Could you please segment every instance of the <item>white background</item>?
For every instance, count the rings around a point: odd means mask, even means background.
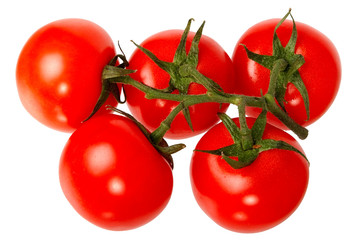
[[[3,1],[0,6],[0,87],[1,120],[0,129],[0,239],[175,239],[325,239],[330,237],[350,240],[359,238],[359,182],[358,132],[357,120],[353,117],[359,107],[357,103],[359,83],[358,73],[358,26],[359,22],[353,1],[292,1],[200,1],[196,0],[160,1],[119,1],[81,1],[77,0],[49,1]],[[23,108],[17,95],[15,80],[15,68],[18,55],[29,36],[40,27],[54,20],[70,17],[84,18],[93,21],[106,29],[115,42],[120,41],[125,52],[129,57],[135,48],[130,41],[142,42],[145,38],[159,31],[175,28],[183,29],[189,18],[196,18],[191,29],[196,30],[202,21],[206,20],[204,33],[219,42],[230,56],[238,39],[247,28],[260,21],[270,18],[280,18],[286,13],[289,7],[293,9],[292,13],[297,21],[306,23],[325,33],[335,44],[341,56],[343,73],[341,87],[336,100],[326,115],[309,128],[310,133],[307,139],[300,142],[311,162],[309,187],[306,196],[297,211],[286,221],[273,229],[257,234],[240,234],[228,231],[216,225],[201,211],[192,195],[189,178],[189,166],[191,154],[199,137],[183,141],[188,147],[175,155],[174,188],[170,203],[158,218],[146,225],[135,230],[123,232],[114,232],[101,229],[87,222],[75,212],[64,197],[58,181],[58,162],[63,147],[69,135],[46,128],[34,120]]]

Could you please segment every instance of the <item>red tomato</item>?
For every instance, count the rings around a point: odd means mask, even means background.
[[[134,122],[124,117],[111,114],[105,114],[100,116],[95,116],[86,122],[72,134],[63,151],[61,158],[59,172],[61,186],[66,197],[77,212],[90,222],[105,229],[116,230],[126,230],[136,228],[154,219],[166,206],[172,193],[173,181],[172,170],[166,161],[150,143]]]
[[[206,36],[202,35],[199,45],[199,60],[197,70],[205,76],[216,82],[222,87],[224,91],[230,93],[234,91],[235,87],[235,83],[233,66],[230,58],[218,43]],[[194,131],[192,132],[182,112],[175,117],[170,129],[164,137],[175,139],[180,139],[190,137],[202,133],[212,126],[218,121],[217,112],[223,112],[227,110],[228,104],[223,104],[221,108],[219,103],[204,103],[190,106],[189,109]],[[151,131],[155,130],[168,115],[179,103],[160,99],[149,100],[144,98],[144,93],[130,86],[125,85],[125,90],[127,98],[127,103],[132,114]],[[168,87],[170,78],[169,74],[160,68],[148,57],[147,57],[141,50],[136,49],[129,61],[129,68],[138,70],[130,76],[134,79],[155,88],[162,89]],[[161,60],[165,61],[172,62],[174,56],[182,35],[183,31],[179,30],[170,30],[155,34],[144,41],[141,46],[150,50]],[[206,92],[205,88],[199,84],[192,83],[189,88],[188,94],[202,94]],[[186,44],[186,50],[189,51],[190,44],[194,36],[194,32],[190,32]]]
[[[101,91],[102,85],[101,81],[102,69],[116,55],[114,45],[109,35],[99,26],[89,21],[80,19],[63,19],[48,24],[41,28],[32,35],[26,43],[20,54],[17,65],[16,73],[18,92],[23,105],[30,114],[36,119],[47,126],[60,131],[71,132],[80,126],[81,122],[87,118],[93,110]],[[116,105],[115,99],[111,97],[106,104]]]
[[[193,153],[190,170],[192,188],[195,197],[200,207],[211,219],[224,228],[238,232],[257,232],[266,230],[275,226],[283,221],[292,214],[299,205],[305,194],[308,183],[309,175],[308,163],[300,154],[287,150],[272,149],[259,154],[258,158],[250,166],[235,170],[220,156],[196,151]],[[202,150],[212,150],[233,144],[233,140],[224,125],[220,123],[209,130],[200,140],[195,149]],[[297,141],[284,131],[267,124],[264,134],[263,139],[283,140],[303,152]],[[253,124],[254,120],[249,118],[249,127]],[[234,119],[238,126],[238,119]]]
[[[285,100],[285,107],[290,117],[294,119],[297,123],[303,126],[307,126],[311,124],[321,117],[328,109],[335,98],[339,88],[341,77],[341,65],[338,53],[334,45],[327,37],[317,30],[303,23],[296,22],[298,37],[295,52],[304,56],[305,62],[303,66],[299,68],[299,73],[308,91],[310,107],[310,118],[307,122],[307,117],[304,102],[298,90],[290,83],[286,91]],[[258,54],[272,55],[272,44],[274,29],[280,19],[272,19],[258,23],[247,30],[240,38],[234,50],[232,59],[235,67],[236,77],[240,85],[240,93],[253,96],[261,96],[261,89],[265,94],[268,88],[270,71],[247,57],[244,47],[238,44],[242,43],[247,46],[249,50]],[[286,20],[277,30],[278,37],[284,47],[287,43],[292,33],[292,21]],[[282,128],[286,129],[282,123],[276,118],[269,113],[269,123]],[[246,113],[250,116],[256,116],[260,113],[261,109],[253,108],[248,107]]]

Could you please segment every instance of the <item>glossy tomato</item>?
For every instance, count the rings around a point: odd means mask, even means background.
[[[69,139],[62,153],[59,170],[60,183],[65,196],[77,212],[90,222],[105,229],[116,230],[126,230],[136,228],[154,219],[166,206],[172,193],[173,181],[172,170],[167,162],[150,143],[134,122],[124,117],[111,114],[104,114],[91,118],[75,131]]]
[[[298,36],[295,51],[296,54],[300,54],[304,56],[305,62],[303,66],[299,68],[299,73],[307,89],[309,98],[310,108],[310,118],[308,121],[303,99],[297,89],[290,83],[286,91],[284,106],[290,117],[294,119],[297,123],[303,126],[308,126],[320,118],[329,108],[336,96],[339,88],[341,77],[341,65],[338,53],[332,42],[322,33],[308,25],[296,21],[297,32]],[[253,96],[261,96],[261,92],[266,93],[269,82],[270,70],[249,59],[244,48],[241,44],[246,45],[249,50],[258,54],[265,55],[272,55],[272,45],[274,30],[280,19],[272,19],[258,23],[247,30],[240,38],[234,50],[232,58],[235,68],[236,77],[240,85],[240,93]],[[292,21],[286,19],[277,30],[278,37],[284,47],[290,38],[292,30]],[[276,118],[269,113],[269,122],[276,126],[286,129],[282,123]],[[261,109],[248,107],[246,113],[250,116],[256,116],[260,113]]]
[[[233,66],[230,58],[221,46],[212,39],[202,34],[199,44],[199,52],[197,70],[205,76],[211,79],[220,85],[225,92],[233,93],[235,89],[235,83]],[[182,112],[178,114],[172,123],[170,130],[166,133],[165,137],[175,139],[187,138],[203,132],[218,122],[217,112],[223,112],[227,110],[228,104],[208,103],[201,103],[203,104],[193,105],[189,109],[194,131],[192,132]],[[177,102],[159,99],[153,99],[149,100],[144,97],[144,93],[130,86],[126,85],[125,90],[127,98],[127,103],[132,114],[151,131],[155,130],[174,108],[179,104]],[[160,68],[148,57],[138,48],[129,59],[129,68],[138,70],[130,76],[138,81],[155,88],[163,89],[168,87],[170,78],[169,74]],[[141,45],[155,54],[160,60],[172,62],[183,32],[180,30],[168,30],[154,35],[145,40]],[[188,94],[202,94],[206,92],[205,88],[198,84],[192,83],[189,87]],[[195,33],[190,32],[186,44],[186,50],[189,51],[190,45]]]
[[[32,35],[26,43],[22,50],[18,59],[16,74],[18,92],[23,105],[32,116],[45,125],[54,129],[66,132],[71,132],[80,126],[81,122],[87,118],[93,110],[101,91],[102,85],[101,81],[102,69],[116,55],[114,45],[109,35],[99,26],[92,22],[81,19],[63,19],[48,24],[41,28]],[[107,104],[116,105],[116,100],[112,97],[108,100]]]
[[[308,183],[309,175],[308,163],[301,155],[293,151],[273,149],[259,153],[258,158],[250,165],[240,169],[234,169],[220,156],[197,151],[193,153],[190,170],[191,182],[194,195],[200,207],[211,219],[224,228],[238,232],[257,232],[266,230],[279,224],[292,214],[299,205],[305,194]],[[201,150],[212,150],[233,144],[233,140],[224,125],[220,123],[209,130],[200,140],[195,149]],[[297,141],[284,131],[267,124],[264,134],[262,139],[271,139],[285,141],[303,152]],[[253,125],[254,119],[248,119],[249,126]],[[234,120],[238,126],[238,119]]]

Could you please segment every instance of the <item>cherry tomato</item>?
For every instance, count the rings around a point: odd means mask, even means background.
[[[68,132],[72,132],[81,125],[82,121],[86,119],[92,111],[96,103],[101,91],[102,85],[101,81],[102,69],[116,55],[114,45],[109,35],[99,26],[92,22],[81,19],[63,19],[47,24],[34,33],[26,43],[22,50],[18,59],[16,74],[18,92],[23,105],[30,114],[36,119],[47,126],[60,131]],[[106,104],[116,105],[115,99],[111,97]]]
[[[65,196],[77,212],[91,223],[109,230],[126,230],[135,228],[147,223],[156,217],[166,206],[172,193],[173,181],[172,171],[168,163],[150,143],[134,122],[124,117],[112,114],[104,114],[91,118],[75,131],[69,139],[62,153],[59,170],[60,183]]]
[[[191,182],[194,195],[200,207],[214,222],[227,229],[238,232],[260,232],[276,226],[290,216],[300,204],[306,192],[309,176],[308,163],[301,155],[293,151],[286,150],[272,149],[259,154],[258,158],[250,165],[240,169],[234,169],[220,156],[197,151],[193,153],[190,169]],[[212,128],[201,138],[196,147],[199,150],[213,150],[233,144],[233,140],[224,125],[220,123]],[[283,140],[303,152],[302,148],[294,138],[282,130],[267,124],[264,134],[263,139]],[[254,119],[248,119],[249,126],[253,125]],[[234,120],[238,126],[238,118]]]
[[[310,108],[310,118],[308,121],[303,99],[297,89],[290,83],[286,90],[284,106],[289,116],[302,126],[308,126],[320,118],[328,109],[336,97],[339,87],[341,79],[341,65],[338,53],[332,42],[322,33],[308,25],[296,21],[297,32],[298,36],[296,45],[295,52],[304,56],[305,62],[303,66],[299,68],[299,73],[307,89],[309,98]],[[263,55],[272,55],[272,42],[275,27],[280,19],[271,19],[259,23],[248,29],[240,38],[234,50],[232,58],[235,68],[236,77],[239,82],[241,94],[256,96],[261,96],[261,91],[265,94],[268,88],[270,70],[249,59],[244,48],[241,44],[246,45],[250,51]],[[277,30],[278,37],[284,47],[290,38],[292,30],[292,21],[286,19]],[[282,123],[270,113],[268,121],[272,124],[283,129],[286,129]],[[257,116],[261,110],[256,108],[248,107],[246,113],[250,116]]]
[[[230,93],[234,91],[235,87],[235,83],[233,66],[230,58],[219,44],[209,37],[202,35],[199,45],[199,52],[197,70],[205,76],[211,79],[220,85],[224,91]],[[190,137],[202,133],[218,122],[217,112],[223,112],[227,110],[228,104],[208,103],[203,103],[189,107],[189,109],[194,131],[192,132],[182,112],[178,114],[172,123],[171,128],[164,137],[175,139],[180,139]],[[125,90],[127,98],[127,103],[132,114],[151,131],[155,130],[168,115],[179,103],[160,99],[153,99],[149,100],[144,97],[144,93],[130,86],[125,85]],[[129,68],[138,70],[130,76],[138,81],[155,88],[163,89],[168,87],[170,78],[169,74],[160,68],[148,57],[140,50],[136,49],[129,61]],[[145,40],[141,45],[155,54],[160,60],[172,62],[174,56],[182,35],[183,31],[179,30],[168,30],[154,35]],[[188,94],[202,94],[206,92],[205,88],[198,84],[192,83],[189,87]],[[190,32],[186,44],[186,50],[189,51],[190,44],[194,36],[194,32]]]

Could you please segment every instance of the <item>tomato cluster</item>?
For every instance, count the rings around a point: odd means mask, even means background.
[[[63,192],[75,210],[88,221],[102,228],[113,230],[128,230],[144,225],[160,214],[170,200],[173,184],[173,164],[171,154],[183,148],[181,144],[168,146],[163,138],[183,139],[205,132],[196,147],[191,159],[190,174],[193,193],[198,204],[207,215],[222,227],[237,232],[260,232],[276,226],[292,214],[299,205],[305,194],[309,177],[309,164],[300,145],[286,130],[293,127],[302,128],[318,120],[331,105],[339,88],[341,73],[340,58],[334,46],[327,37],[310,26],[285,19],[289,13],[282,19],[272,19],[258,23],[246,31],[235,46],[232,58],[211,38],[202,34],[203,26],[195,33],[189,31],[191,19],[184,31],[170,30],[154,34],[137,47],[128,62],[121,54],[117,55],[112,40],[104,29],[90,21],[79,19],[63,19],[44,26],[33,34],[23,48],[18,60],[16,75],[19,96],[25,108],[33,117],[50,128],[72,133],[63,151],[59,166],[59,178]],[[127,103],[133,117],[116,109],[121,89],[125,92]],[[225,113],[230,103],[238,106],[239,117],[231,119]],[[115,114],[112,109],[124,115]]]

